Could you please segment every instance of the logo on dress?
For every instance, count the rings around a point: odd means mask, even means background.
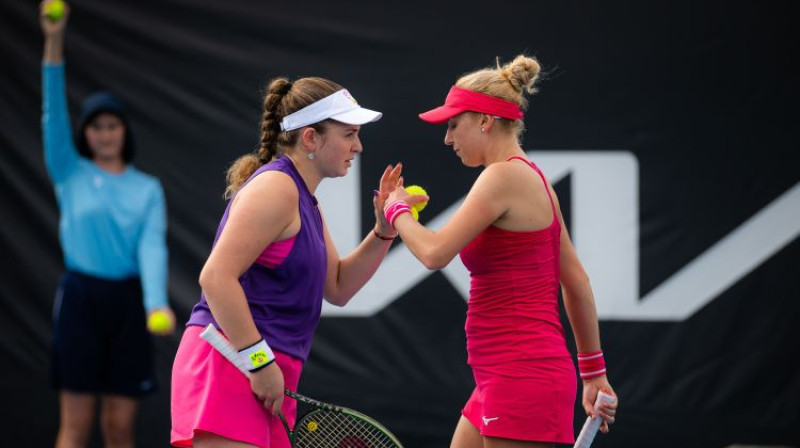
[[[488,426],[490,422],[494,421],[499,419],[500,417],[491,417],[482,416],[482,419],[485,426]]]

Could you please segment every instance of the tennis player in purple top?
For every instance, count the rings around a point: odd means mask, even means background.
[[[374,198],[376,225],[353,252],[343,259],[337,253],[314,195],[321,180],[346,175],[354,157],[363,151],[359,138],[360,125],[379,120],[381,113],[360,107],[346,89],[326,79],[312,77],[290,81],[284,78],[273,79],[265,96],[258,153],[243,156],[229,168],[226,196],[230,200],[219,226],[211,253],[200,275],[202,294],[190,317],[174,362],[172,384],[172,444],[176,446],[289,448],[288,438],[276,413],[280,409],[292,427],[297,414],[294,400],[284,401],[284,388],[295,390],[319,319],[323,297],[333,305],[344,306],[375,272],[396,235],[383,216],[383,205],[390,189],[398,183],[402,166],[388,166],[383,174],[379,193]],[[218,327],[236,347],[252,372],[250,379],[197,336],[209,322]]]

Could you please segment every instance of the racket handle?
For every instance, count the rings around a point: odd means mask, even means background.
[[[223,336],[215,327],[213,324],[210,324],[201,332],[200,337],[205,340],[243,373],[246,377],[250,378],[250,373],[239,356],[238,352],[228,339]]]
[[[231,344],[229,340],[222,335],[213,324],[209,324],[201,333],[199,336],[206,341],[235,366],[249,379],[251,375],[243,361],[240,357],[235,347]],[[281,411],[278,411],[277,414],[281,421],[291,441],[292,433],[285,417]],[[285,389],[285,394],[292,396],[289,390]]]
[[[575,443],[574,448],[589,448],[594,439],[597,432],[602,422],[602,418],[597,413],[601,403],[613,403],[617,400],[615,398],[601,391],[599,392],[594,405],[595,417],[588,417]]]

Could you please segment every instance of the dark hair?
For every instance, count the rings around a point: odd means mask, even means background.
[[[279,155],[283,154],[296,144],[303,128],[283,132],[280,127],[280,123],[284,117],[328,96],[342,89],[340,85],[327,79],[316,77],[305,77],[292,82],[282,76],[270,82],[263,100],[263,110],[260,128],[259,146],[256,152],[242,156],[232,164],[227,173],[227,186],[224,196],[228,198],[232,197],[250,176],[261,166],[271,161]],[[325,121],[309,125],[321,134],[325,132]]]
[[[132,163],[135,153],[135,148],[132,130],[126,116],[124,106],[121,100],[110,92],[102,91],[91,94],[85,99],[83,103],[75,137],[75,141],[77,149],[80,155],[88,159],[93,159],[93,154],[88,145],[85,133],[86,129],[93,120],[101,114],[106,113],[112,114],[118,117],[122,122],[125,128],[125,134],[122,152],[122,158],[125,164]]]

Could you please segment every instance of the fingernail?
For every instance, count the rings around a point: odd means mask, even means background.
[[[375,196],[377,196],[381,193],[377,190],[373,190],[373,195]]]

